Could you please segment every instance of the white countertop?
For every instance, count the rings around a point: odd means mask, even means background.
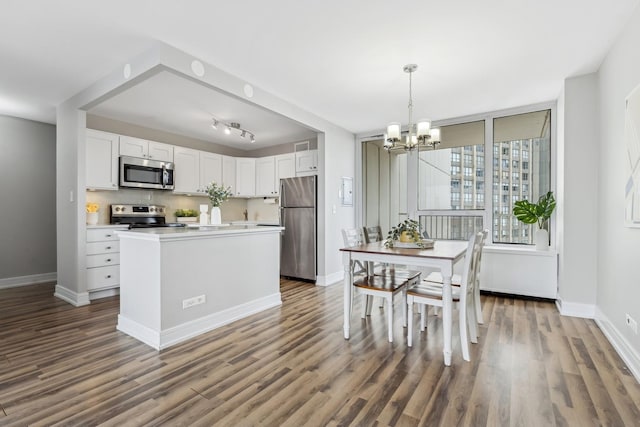
[[[222,236],[239,235],[281,232],[285,227],[278,226],[238,225],[217,226],[207,225],[206,226],[147,228],[127,230],[122,230],[115,232],[122,238],[128,238],[148,240],[177,240],[207,238]]]
[[[87,225],[86,228],[89,229],[111,229],[124,228],[128,228],[128,224],[99,224],[95,225]]]

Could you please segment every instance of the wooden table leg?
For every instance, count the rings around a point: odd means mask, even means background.
[[[350,334],[350,322],[352,306],[352,301],[353,271],[352,267],[353,263],[349,252],[343,252],[344,277],[344,281],[343,285],[344,289],[344,319],[343,324],[344,338],[349,340]]]
[[[442,271],[443,285],[443,321],[444,343],[444,361],[446,366],[451,366],[452,349],[452,312],[453,306],[452,299],[451,276],[451,271],[448,272]]]

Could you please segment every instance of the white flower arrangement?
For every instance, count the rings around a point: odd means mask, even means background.
[[[209,198],[213,207],[220,207],[221,203],[228,199],[232,194],[231,190],[230,192],[231,187],[227,187],[226,189],[222,186],[218,185],[215,181],[213,181],[207,185],[205,191]]]

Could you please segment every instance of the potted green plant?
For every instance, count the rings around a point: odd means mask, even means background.
[[[177,209],[175,212],[175,217],[176,215],[177,222],[186,222],[188,223],[197,221],[198,213],[198,211],[191,209]]]
[[[538,228],[535,233],[534,239],[537,250],[547,250],[549,245],[548,226],[548,222],[556,206],[556,202],[552,191],[550,191],[540,197],[537,203],[533,203],[526,200],[519,200],[514,203],[513,213],[517,219],[526,224],[537,224]]]
[[[420,231],[419,223],[415,220],[411,219],[407,219],[391,228],[383,245],[388,248],[393,248],[395,243],[396,242],[409,243],[413,243],[417,246],[423,248],[425,247]]]
[[[211,218],[210,223],[216,225],[221,224],[221,218],[220,205],[232,195],[232,192],[230,191],[230,187],[225,188],[213,181],[206,186],[205,192],[208,196],[212,205],[211,214]]]

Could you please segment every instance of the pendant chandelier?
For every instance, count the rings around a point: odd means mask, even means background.
[[[404,142],[402,140],[401,122],[393,122],[388,125],[383,147],[388,151],[402,149],[409,151],[422,147],[428,147],[433,148],[440,143],[440,129],[431,129],[431,124],[429,120],[420,120],[415,125],[412,121],[413,108],[412,95],[412,75],[417,69],[417,64],[408,64],[403,67],[404,72],[409,74],[409,102],[408,106],[409,114],[409,119],[408,126]]]

